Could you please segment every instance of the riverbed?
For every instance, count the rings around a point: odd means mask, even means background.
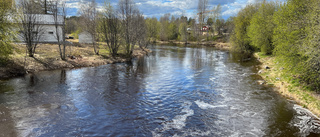
[[[45,71],[27,75],[23,77],[14,78],[0,82],[0,136],[140,136],[244,136],[319,136],[320,132],[313,124],[318,122],[312,117],[306,114],[304,109],[292,103],[275,92],[272,87],[261,85],[256,81],[262,80],[257,74],[259,62],[253,58],[245,61],[242,55],[214,49],[210,47],[172,46],[151,46],[152,53],[139,59],[135,59],[130,63],[109,64],[95,67],[67,70]]]

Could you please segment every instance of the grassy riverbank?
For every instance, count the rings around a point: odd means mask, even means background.
[[[261,66],[261,70],[259,72],[260,74],[266,82],[268,84],[273,85],[278,89],[277,91],[282,95],[302,106],[308,109],[318,116],[320,116],[320,95],[314,92],[309,90],[299,82],[299,76],[292,73],[291,73],[289,69],[281,66],[281,61],[272,56],[268,56],[264,55],[261,53],[255,53],[255,57],[257,57],[262,64]],[[267,65],[271,69],[265,69]]]
[[[126,58],[123,54],[124,51],[122,50],[119,51],[119,56],[114,58],[109,54],[107,49],[101,44],[105,44],[100,42],[100,46],[99,55],[95,55],[92,45],[82,44],[76,43],[78,42],[73,41],[73,46],[67,46],[66,50],[66,54],[68,57],[66,61],[60,60],[58,45],[56,44],[40,44],[36,50],[36,54],[32,57],[26,56],[26,48],[24,44],[13,44],[13,54],[9,58],[7,65],[0,67],[0,78],[8,78],[23,75],[27,73],[40,71],[45,70],[52,70],[56,69],[69,68],[90,67],[108,64],[115,63],[126,62],[130,60],[130,58]],[[136,47],[133,53],[133,57],[140,57],[146,54],[151,51],[147,49],[141,50],[140,48]]]

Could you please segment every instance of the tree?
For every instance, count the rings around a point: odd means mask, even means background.
[[[177,39],[178,35],[177,29],[178,29],[175,23],[176,22],[171,22],[168,27],[169,33],[168,32],[169,38],[169,40],[173,40]]]
[[[217,19],[215,25],[215,29],[218,33],[218,35],[222,35],[222,31],[224,28],[225,23],[224,19]]]
[[[319,45],[320,40],[319,35],[320,37],[320,22],[319,24],[320,16],[320,1],[316,0],[310,0],[306,6],[307,6],[308,12],[306,15],[306,37],[303,41],[303,45],[300,48],[302,54],[304,52],[303,57],[307,58],[303,64],[302,64],[301,68],[303,68],[301,73],[303,81],[307,84],[308,87],[317,92],[320,92],[320,43]]]
[[[166,13],[166,14],[163,15],[165,16],[160,17],[160,21],[161,25],[160,30],[160,40],[165,40],[163,41],[169,40],[169,36],[168,35],[169,31],[168,27],[169,29],[169,21],[170,13]]]
[[[106,3],[104,7],[104,10],[101,15],[99,25],[99,33],[101,33],[103,37],[102,39],[107,43],[107,47],[112,56],[114,57],[117,55],[120,45],[120,32],[121,30],[120,21],[117,16],[117,13],[113,8],[110,3]]]
[[[4,1],[0,1],[0,57],[1,61],[0,63],[2,63],[2,60],[7,58],[10,53],[12,52],[12,48],[10,44],[12,36],[13,37],[14,37],[14,33],[13,28],[14,24],[10,21],[9,17],[13,12],[12,8],[11,10],[12,4],[12,0],[2,0]]]
[[[157,38],[159,35],[161,24],[160,25],[157,19],[158,18],[153,17],[154,18],[147,18],[145,21],[145,22],[147,29],[147,36],[150,40],[153,39],[153,40],[157,39]]]
[[[208,0],[198,0],[198,6],[197,11],[199,14],[199,19],[198,17],[199,21],[199,22],[202,28],[202,24],[205,22],[206,16],[207,15],[203,13],[206,12],[208,5]]]
[[[139,29],[141,29],[141,26],[139,25],[143,24],[144,20],[140,19],[142,18],[142,15],[136,5],[133,0],[120,0],[118,4],[119,8],[119,12],[122,28],[123,29],[122,34],[124,38],[125,42],[125,50],[128,57],[131,57],[132,54],[135,46],[142,38],[143,37],[147,35],[141,35]]]
[[[234,32],[231,36],[231,42],[232,48],[234,51],[241,52],[249,53],[253,51],[254,50],[252,46],[249,44],[251,43],[250,38],[247,33],[248,30],[246,29],[250,26],[250,22],[252,18],[252,17],[257,10],[257,8],[255,5],[249,4],[244,9],[240,10],[236,17],[234,19],[235,29],[234,27]]]
[[[306,37],[306,26],[307,20],[306,16],[309,10],[308,3],[309,5],[310,0],[303,1],[297,0],[288,0],[288,2],[280,6],[280,9],[275,12],[274,17],[274,22],[276,26],[274,29],[273,37],[272,37],[275,47],[273,53],[286,62],[287,65],[291,66],[296,66],[293,68],[297,68],[298,64],[304,60],[303,53],[299,50],[301,45],[302,45],[303,41]],[[298,69],[293,70],[297,71]]]
[[[19,32],[22,34],[20,34],[26,44],[27,49],[29,57],[33,57],[40,39],[42,38],[44,32],[43,25],[40,25],[39,22],[40,21],[42,16],[38,14],[40,9],[37,9],[35,3],[32,1],[20,1],[19,6],[20,11],[21,15],[19,21],[20,19]]]
[[[137,44],[139,45],[140,49],[144,50],[148,46],[150,42],[150,38],[148,37],[147,26],[143,15],[141,14],[139,14],[136,18],[136,23],[137,29],[136,27],[137,32],[136,32],[138,37],[137,38]]]
[[[97,32],[96,33],[97,29],[97,2],[96,4],[95,0],[92,0],[89,2],[81,5],[80,9],[80,13],[83,24],[82,25],[83,30],[87,31],[91,36],[92,38],[92,44],[94,48],[94,53],[98,55],[99,54],[99,50],[96,44]]]
[[[276,3],[272,2],[263,1],[260,6],[257,12],[256,12],[251,20],[250,25],[248,29],[248,36],[250,37],[252,46],[256,48],[261,50],[264,54],[271,54],[274,46],[273,45],[272,41],[273,31],[275,26],[273,22],[273,15],[277,8]]]
[[[80,22],[80,18],[76,16],[70,16],[72,17],[67,17],[65,23],[66,21],[66,33],[69,34],[76,32],[79,28],[78,22]]]
[[[213,24],[214,23],[212,18],[208,18],[207,23],[207,25],[212,26]]]
[[[188,42],[187,43],[188,39],[188,35],[187,26],[187,22],[185,21],[181,23],[179,27],[179,32],[181,36],[181,40],[185,42],[186,45]]]
[[[66,14],[65,3],[60,1],[61,0],[56,0],[55,3],[54,9],[52,9],[52,13],[54,21],[56,36],[56,38],[58,42],[60,57],[62,60],[66,60],[66,43],[65,39],[66,31],[65,26]]]
[[[226,29],[225,32],[230,34],[231,33],[233,32],[234,28],[234,17],[230,17],[226,20],[226,24],[225,22]]]
[[[211,29],[211,33],[213,33],[214,35],[215,31],[218,31],[216,26],[218,22],[219,23],[222,23],[219,21],[223,18],[221,17],[222,11],[222,9],[220,4],[217,4],[219,5],[213,7],[212,10],[213,11],[211,15],[211,18],[213,22],[210,26],[214,29]]]

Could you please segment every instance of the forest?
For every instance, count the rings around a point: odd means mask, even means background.
[[[233,50],[237,52],[248,53],[257,52],[261,52],[266,55],[274,56],[282,66],[286,68],[286,72],[293,75],[298,78],[300,84],[306,85],[307,89],[319,92],[320,90],[320,45],[319,47],[320,26],[319,22],[320,16],[320,1],[316,0],[288,0],[283,3],[262,1],[258,3],[248,5],[240,11],[234,19],[235,26],[230,40]]]

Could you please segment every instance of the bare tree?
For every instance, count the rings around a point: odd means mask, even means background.
[[[151,37],[148,37],[147,27],[146,23],[142,14],[138,14],[135,20],[137,21],[135,21],[136,27],[137,32],[136,30],[136,32],[138,37],[137,38],[137,42],[140,48],[143,50],[148,46],[151,40]],[[156,25],[155,23],[154,25]]]
[[[66,49],[66,43],[65,39],[66,31],[65,27],[66,13],[65,2],[59,1],[61,0],[56,0],[55,2],[55,6],[53,8],[52,12],[55,28],[56,35],[55,36],[58,42],[60,57],[62,60],[66,60],[66,53],[65,55]]]
[[[218,24],[219,24],[221,19],[222,19],[221,14],[222,14],[221,12],[222,8],[221,10],[221,6],[220,4],[218,5],[213,7],[212,12],[213,10],[211,17],[213,21],[212,28],[213,28],[212,31],[214,35],[214,31],[220,31],[216,29]]]
[[[203,22],[204,23],[206,18],[206,14],[203,14],[206,12],[208,5],[208,0],[199,0],[198,2],[198,6],[197,10],[199,14],[199,18],[198,18],[201,30],[200,28],[200,33],[201,31],[203,26]]]
[[[88,3],[82,4],[80,8],[80,16],[81,14],[83,25],[82,23],[82,28],[89,33],[92,37],[92,42],[94,49],[95,54],[99,55],[99,47],[97,47],[96,42],[97,35],[96,31],[97,23],[97,2],[96,4],[95,0],[92,0]]]
[[[23,39],[23,40],[26,44],[27,50],[29,57],[33,57],[37,46],[44,33],[44,31],[43,27],[40,22],[42,16],[35,13],[39,13],[39,9],[35,7],[35,3],[32,1],[28,1],[24,0],[19,3],[19,8],[21,11],[20,22],[19,29],[20,35]]]
[[[138,37],[136,32],[137,26],[135,18],[137,18],[140,14],[140,13],[135,4],[133,0],[120,0],[118,4],[119,8],[120,18],[123,30],[123,36],[125,40],[125,49],[127,56],[131,56],[133,52],[134,47],[137,41],[137,37]]]
[[[100,20],[99,24],[99,28],[100,32],[98,33],[101,33],[103,37],[103,40],[107,43],[107,47],[112,56],[114,57],[117,55],[120,45],[120,33],[121,29],[120,22],[117,16],[117,13],[110,4],[111,3],[107,3],[104,8],[104,10],[99,19]]]

